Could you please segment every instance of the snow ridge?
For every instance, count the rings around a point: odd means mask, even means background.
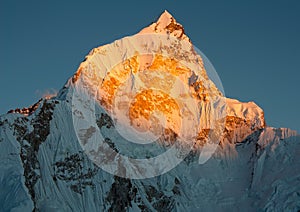
[[[226,114],[211,114],[211,101],[223,108],[224,98],[207,76],[201,58],[193,53],[189,39],[184,33],[183,28],[166,10],[156,22],[140,31],[141,41],[150,33],[175,37],[176,42],[171,43],[172,38],[164,41],[171,46],[183,42],[184,54],[177,54],[174,49],[161,46],[161,50],[173,55],[175,59],[184,56],[188,62],[180,64],[162,57],[153,58],[134,52],[140,46],[140,42],[132,42],[131,37],[125,38],[110,44],[92,50],[75,74],[60,91],[56,97],[40,100],[32,109],[16,111],[0,116],[0,191],[0,211],[31,211],[35,210],[48,211],[177,211],[251,211],[255,210],[270,211],[298,211],[300,207],[300,175],[299,168],[300,138],[295,131],[283,128],[277,129],[266,126],[263,110],[253,102],[242,103],[237,100],[226,98]],[[203,125],[199,126],[199,133],[194,147],[183,162],[167,173],[153,178],[138,180],[123,178],[109,174],[94,164],[84,152],[79,142],[73,126],[72,93],[77,86],[88,88],[89,92],[96,93],[101,81],[100,93],[102,102],[95,108],[96,123],[103,135],[106,144],[114,150],[134,157],[144,155],[151,158],[155,153],[166,150],[164,144],[152,152],[147,147],[137,152],[133,151],[134,144],[129,144],[118,132],[112,116],[107,109],[111,106],[110,98],[113,94],[108,91],[125,76],[127,66],[131,67],[128,75],[138,83],[151,83],[153,78],[149,74],[143,82],[143,75],[139,75],[149,62],[169,73],[175,74],[165,68],[173,64],[176,69],[175,75],[182,72],[182,79],[187,85],[201,110],[197,116]],[[212,157],[204,164],[199,165],[198,160],[201,149],[208,140],[212,128],[211,117],[223,117],[224,121],[220,143]],[[106,57],[110,54],[121,57],[127,54],[134,56],[129,60],[124,60],[110,72],[106,70],[115,64],[112,57]],[[170,132],[163,139],[172,142],[176,136]],[[157,36],[147,36],[152,41],[157,41]],[[114,158],[114,155],[106,155],[106,158]],[[139,87],[129,86],[133,91]]]

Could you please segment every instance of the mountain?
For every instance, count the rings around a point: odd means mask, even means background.
[[[29,108],[12,110],[0,117],[0,203],[0,211],[172,211],[296,211],[300,209],[300,170],[299,166],[300,138],[295,131],[283,128],[276,129],[266,125],[263,110],[253,102],[243,103],[233,99],[226,98],[220,88],[208,77],[207,68],[186,34],[183,27],[165,10],[156,22],[145,28],[137,34],[94,49],[88,54],[74,75],[67,82],[55,97],[42,99]]]

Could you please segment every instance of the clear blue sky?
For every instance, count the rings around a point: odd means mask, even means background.
[[[126,35],[130,35],[135,33],[152,22],[166,9],[185,27],[186,34],[190,37],[192,41],[213,63],[223,83],[227,96],[244,101],[254,101],[265,110],[267,124],[276,127],[288,127],[300,131],[300,100],[299,96],[300,88],[300,1],[295,0],[283,1],[262,1],[258,0],[250,1],[214,1],[178,1],[174,0],[130,1],[56,1],[29,1],[0,0],[0,68],[1,72],[0,95],[0,114],[4,113],[13,108],[29,106],[40,98],[42,94],[52,90],[59,90],[70,76],[74,73],[86,54],[94,47],[111,42]]]

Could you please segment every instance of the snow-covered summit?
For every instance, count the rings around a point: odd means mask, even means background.
[[[74,75],[60,91],[57,96],[50,99],[44,99],[31,109],[18,110],[0,117],[0,211],[200,211],[296,211],[300,210],[299,185],[300,174],[299,165],[300,138],[291,130],[266,127],[263,110],[253,102],[243,103],[237,100],[225,98],[216,86],[208,77],[201,57],[193,51],[192,46],[182,27],[166,10],[157,21],[136,35],[118,40],[112,43],[93,49]],[[184,116],[191,119],[194,125],[186,125],[188,132],[197,132],[196,140],[192,149],[180,164],[168,172],[148,179],[137,179],[124,178],[108,173],[98,166],[84,151],[80,141],[86,142],[93,137],[96,130],[101,131],[106,147],[116,152],[103,151],[101,155],[97,155],[104,163],[111,160],[122,163],[116,153],[128,154],[132,158],[150,158],[165,151],[164,143],[153,149],[146,145],[144,149],[137,149],[135,144],[130,143],[121,134],[114,119],[127,116],[134,120],[128,123],[138,127],[150,120],[150,127],[154,127],[161,114],[165,115],[168,129],[159,141],[167,141],[168,146],[176,140],[180,131],[178,126],[181,109],[186,107]],[[205,164],[199,164],[199,151],[209,140],[212,131],[219,133],[220,142],[211,158]],[[82,108],[76,108],[73,100],[76,89],[82,89],[93,96],[98,104],[95,109],[84,103]],[[81,126],[79,120],[90,113],[78,110],[83,108],[94,113],[95,123],[92,127]],[[162,112],[151,118],[150,113],[153,108]],[[77,98],[78,102],[88,103],[89,98]],[[82,127],[78,135],[76,127]],[[157,163],[162,164],[166,161],[158,160]],[[120,166],[122,171],[127,166]],[[130,98],[132,104],[127,105]],[[217,120],[220,125],[213,124]]]
[[[189,39],[185,34],[184,29],[182,25],[176,22],[175,18],[166,10],[160,15],[160,16],[156,22],[145,28],[140,31],[139,34],[150,33],[169,34],[170,34],[178,38],[189,41]]]
[[[226,98],[227,112],[227,116],[229,116],[239,118],[245,120],[249,120],[253,121],[252,129],[253,128],[263,128],[266,126],[266,122],[264,116],[264,112],[258,105],[251,101],[252,102],[241,102],[237,100],[228,98]]]
[[[168,96],[187,103],[187,99],[180,98],[182,86],[175,83],[175,80],[180,78],[181,84],[189,91],[191,99],[196,103],[191,107],[195,108],[194,117],[198,117],[194,124],[198,134],[203,134],[203,130],[206,131],[218,129],[218,130],[238,128],[236,124],[232,126],[234,118],[234,123],[238,120],[246,123],[241,129],[240,136],[235,136],[236,142],[240,142],[247,136],[257,130],[265,127],[265,122],[263,110],[253,102],[248,103],[244,103],[231,99],[226,99],[214,83],[209,79],[201,56],[194,52],[194,48],[189,39],[184,33],[183,26],[176,22],[175,18],[165,10],[161,15],[156,22],[141,30],[138,34],[118,40],[110,44],[98,47],[92,50],[84,62],[81,63],[76,73],[73,77],[71,81],[66,87],[71,86],[88,88],[93,93],[97,92],[97,97],[106,110],[110,111],[112,109],[114,100],[119,96],[128,96],[129,100],[137,101],[133,97],[142,90],[152,88],[163,90]],[[180,119],[171,112],[173,111],[165,112],[169,118],[167,124],[173,132],[179,133],[177,126]],[[154,98],[150,99],[148,95],[142,95],[148,102],[152,101],[151,105],[155,108],[159,108],[161,103]],[[131,115],[130,122],[140,126],[150,126],[137,117],[134,122]],[[130,91],[130,97],[122,91],[123,93],[118,92],[121,88],[127,92]],[[126,110],[113,111],[122,116]],[[223,120],[218,126],[214,126],[217,120]],[[158,77],[163,78],[162,83],[156,82]],[[159,70],[163,76],[157,76],[157,70]],[[172,81],[164,81],[171,76]],[[142,103],[137,105],[146,106],[145,102]],[[142,106],[140,110],[144,110]]]

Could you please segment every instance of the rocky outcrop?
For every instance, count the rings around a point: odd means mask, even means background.
[[[297,211],[300,207],[299,188],[299,162],[300,139],[296,132],[286,129],[277,129],[266,127],[263,110],[253,102],[243,103],[236,100],[223,98],[221,93],[207,76],[201,58],[191,49],[192,45],[185,34],[183,28],[169,13],[165,12],[157,22],[142,30],[140,34],[155,33],[175,37],[175,41],[158,45],[159,53],[155,57],[137,53],[135,48],[129,48],[139,43],[131,43],[129,38],[117,41],[112,44],[94,49],[80,66],[77,72],[60,91],[57,97],[48,100],[44,99],[30,109],[17,110],[0,117],[0,193],[0,211],[20,210],[31,211],[192,211],[198,210],[209,211],[246,211],[261,210]],[[184,115],[198,120],[200,124],[194,127],[197,132],[193,150],[178,166],[166,173],[152,178],[136,180],[118,177],[108,173],[93,163],[84,151],[82,147],[98,128],[103,132],[105,147],[116,151],[111,155],[106,152],[100,156],[103,162],[119,158],[115,155],[128,153],[133,158],[145,157],[149,159],[152,153],[159,154],[157,150],[148,155],[138,150],[117,132],[114,118],[118,117],[111,110],[117,90],[128,80],[130,85],[123,90],[135,91],[136,87],[144,83],[148,86],[157,86],[160,91],[149,97],[154,101],[147,105],[147,109],[162,109],[171,123],[169,128],[165,128],[157,143],[165,147],[158,150],[168,150],[170,144],[174,144],[180,135],[177,125],[179,106],[183,107],[185,101],[179,103],[172,112],[167,102],[168,98],[175,105],[174,95],[182,89],[172,89],[180,86],[176,80],[177,75],[185,83],[196,103],[194,105],[198,110]],[[91,94],[96,94],[96,103],[101,103],[95,108],[86,107],[96,114],[95,119],[96,125],[85,127],[79,137],[75,132],[73,114],[78,112],[80,118],[87,114],[74,111],[73,93],[76,88],[87,88]],[[198,164],[199,154],[211,135],[216,135],[219,143],[217,150],[205,164]],[[142,66],[152,72],[158,69],[164,73],[164,83],[156,84],[158,76],[143,72]],[[123,60],[115,66],[114,59],[131,53],[133,50],[133,57]],[[145,113],[144,118],[151,113],[132,107],[133,117],[138,118],[137,114]],[[141,96],[131,105],[145,104],[147,95]],[[213,119],[222,122],[221,128],[213,127]],[[214,112],[215,108],[222,109],[222,113]],[[185,47],[179,41],[188,41]],[[107,72],[107,66],[115,68]],[[174,58],[168,58],[163,54],[168,54]],[[126,97],[130,92],[118,96]],[[124,111],[119,112],[118,116],[122,116]],[[150,36],[154,44],[155,38]],[[189,100],[183,96],[181,100]],[[83,145],[78,139],[84,140]],[[147,49],[150,45],[142,47]]]

